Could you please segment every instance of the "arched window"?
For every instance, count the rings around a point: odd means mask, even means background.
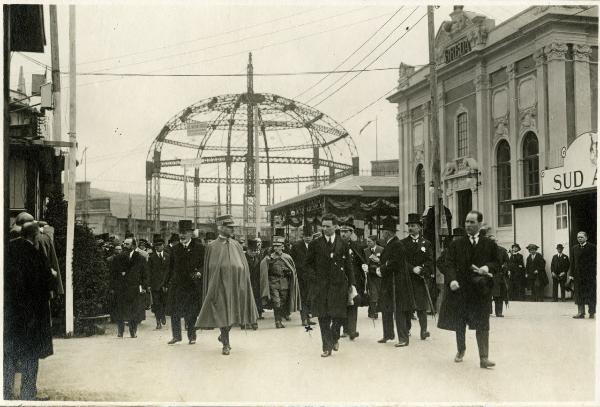
[[[511,176],[510,153],[510,147],[507,141],[504,140],[499,143],[496,154],[497,172],[497,189],[498,211],[498,226],[508,226],[512,224],[512,206],[504,201],[511,199]]]
[[[527,132],[524,138],[523,145],[523,166],[524,188],[524,197],[539,195],[539,149],[537,136],[532,132]]]
[[[419,164],[416,170],[416,199],[417,197],[416,207],[417,213],[422,214],[425,209],[425,173],[423,165]]]
[[[456,119],[456,129],[457,151],[457,158],[468,156],[468,122],[467,113],[463,112],[458,115]]]

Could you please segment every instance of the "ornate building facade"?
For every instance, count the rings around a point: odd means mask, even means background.
[[[520,225],[542,230],[547,221],[539,218],[544,212],[542,200],[553,203],[543,186],[544,171],[563,167],[568,147],[581,135],[597,131],[597,102],[598,20],[597,7],[581,6],[533,6],[496,26],[494,20],[456,6],[450,16],[451,20],[443,22],[435,38],[442,191],[444,203],[453,213],[452,227],[462,226],[467,211],[474,209],[482,210],[486,222],[494,227],[500,243],[506,248],[516,240],[523,246],[531,242],[518,239],[536,240],[526,233],[521,235],[515,217],[519,207],[540,205],[538,218],[522,220]],[[430,107],[429,66],[418,69],[401,63],[399,70],[398,90],[387,99],[396,105],[399,141],[400,190],[400,218],[405,219],[408,212],[422,212],[432,205]],[[532,241],[547,250],[557,243],[551,235],[544,243]],[[583,211],[593,211],[594,237],[595,242],[595,198]],[[595,185],[586,192],[596,197]],[[581,212],[568,212],[574,216],[581,216]],[[545,230],[538,239],[551,231]]]

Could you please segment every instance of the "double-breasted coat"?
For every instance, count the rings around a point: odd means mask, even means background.
[[[148,267],[147,262],[142,255],[134,250],[132,255],[124,252],[115,257],[111,264],[111,279],[110,288],[114,293],[114,300],[111,315],[115,321],[141,321],[145,319],[145,298],[141,293],[141,289],[145,289],[148,285],[147,280]]]
[[[415,300],[415,310],[424,311],[430,310],[426,285],[429,287],[429,283],[430,277],[433,273],[433,247],[431,243],[422,236],[418,236],[416,243],[411,236],[409,236],[401,240],[405,250],[408,267],[408,272],[410,276]],[[422,271],[418,275],[413,272],[413,268],[417,266],[422,266]]]
[[[187,248],[181,243],[174,245],[171,250],[169,271],[165,283],[168,289],[166,315],[178,317],[183,317],[188,316],[195,319],[200,311],[202,300],[202,277],[198,278],[196,273],[203,272],[205,249],[199,240],[192,238]]]
[[[398,237],[394,236],[384,247],[381,257],[381,262],[380,269],[382,276],[379,303],[380,310],[384,312],[413,312],[416,308],[415,299],[413,294],[412,281],[409,273],[405,248]]]
[[[381,264],[371,259],[371,256],[376,256],[380,260],[383,247],[376,245],[372,248],[368,247],[363,249],[364,258],[366,259],[368,268],[367,277],[367,286],[368,298],[370,303],[377,303],[379,299],[381,287],[381,278],[376,273],[377,268]]]
[[[446,250],[444,270],[445,292],[440,310],[438,321],[438,328],[455,331],[461,328],[465,322],[470,329],[483,330],[489,330],[489,314],[493,281],[490,277],[478,275],[471,270],[472,264],[478,267],[487,266],[491,274],[495,273],[500,263],[498,247],[494,242],[486,237],[480,236],[477,244],[473,246],[467,236],[461,236],[454,239]],[[448,287],[452,281],[459,282],[459,290],[453,291]]]
[[[596,246],[588,242],[584,246],[578,245],[574,245],[571,251],[572,255],[572,261],[569,275],[573,277],[574,281],[574,297],[575,303],[579,305],[590,304],[596,304],[597,261]]]
[[[50,292],[54,287],[55,283],[48,260],[42,252],[36,249],[32,243],[22,238],[17,238],[9,243],[6,268],[4,270],[4,352],[21,359],[35,359],[44,358],[53,354],[50,307],[49,306]]]
[[[345,318],[347,314],[348,292],[350,285],[355,285],[354,273],[348,252],[349,247],[337,234],[331,248],[324,236],[314,240],[309,244],[306,265],[312,280],[310,292],[311,314],[317,317]]]

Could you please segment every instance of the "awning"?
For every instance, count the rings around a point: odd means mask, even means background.
[[[507,203],[517,207],[529,206],[533,206],[544,203],[558,201],[582,195],[589,194],[593,194],[597,193],[597,188],[585,188],[580,190],[562,192],[531,197],[509,200],[503,201],[503,203]]]

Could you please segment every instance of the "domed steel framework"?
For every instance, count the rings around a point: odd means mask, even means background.
[[[247,93],[220,95],[203,100],[186,108],[171,118],[164,126],[150,147],[146,164],[146,215],[154,221],[155,229],[159,229],[161,210],[160,185],[161,179],[183,181],[184,199],[187,203],[187,183],[194,183],[194,220],[197,224],[199,216],[200,185],[224,182],[226,188],[226,211],[230,214],[232,205],[231,184],[244,184],[244,223],[253,221],[255,200],[258,194],[256,180],[266,185],[267,203],[274,203],[274,184],[308,182],[316,185],[358,172],[358,156],[356,147],[349,133],[338,123],[320,111],[294,100],[268,93],[253,93],[252,57],[250,53],[247,80]],[[295,165],[312,166],[312,175],[296,175],[282,176],[284,166]],[[204,168],[219,163],[225,163],[225,177],[203,177]],[[232,178],[232,166],[244,164],[244,177]],[[267,173],[257,177],[257,158]],[[321,166],[330,169],[328,174],[320,174]],[[306,149],[312,154],[301,155],[296,153]],[[193,175],[188,175],[188,169],[193,169]]]

